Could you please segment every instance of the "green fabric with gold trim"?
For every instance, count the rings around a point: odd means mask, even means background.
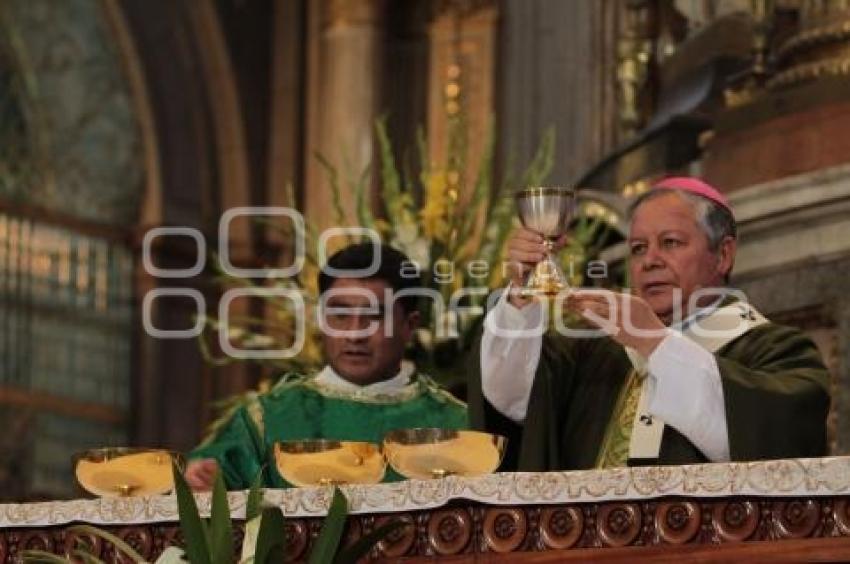
[[[260,394],[239,409],[213,436],[190,453],[188,459],[215,458],[222,469],[228,489],[246,489],[263,466],[264,487],[285,487],[289,486],[276,470],[272,450],[276,441],[320,438],[380,443],[385,433],[398,428],[435,427],[455,429],[468,429],[467,407],[426,376],[418,375],[401,391],[390,395],[350,396],[320,385],[314,377],[287,375],[267,393]],[[395,481],[401,478],[389,468],[384,481]]]
[[[623,398],[628,376],[633,368],[622,346],[609,338],[572,339],[550,333],[545,336],[524,423],[518,424],[505,417],[486,401],[481,390],[480,342],[472,354],[473,370],[468,393],[472,427],[503,435],[510,440],[501,470],[539,471],[587,469],[621,462],[622,456],[612,452],[613,460],[607,460],[604,445],[609,428],[628,426],[629,416],[620,412],[627,403]],[[829,375],[813,342],[798,330],[772,323],[767,323],[753,329],[722,347],[715,355],[723,388],[731,461],[821,456],[826,454],[826,419],[830,403]],[[683,464],[708,462],[707,458],[680,432],[668,425],[664,429],[659,457],[655,459],[628,460],[628,464]],[[626,446],[625,434],[614,442]],[[635,386],[632,395],[640,390]]]
[[[616,403],[614,411],[603,438],[597,458],[596,467],[605,469],[626,466],[629,458],[630,441],[633,427],[633,422],[637,412],[643,380],[636,371],[632,370],[627,378]]]

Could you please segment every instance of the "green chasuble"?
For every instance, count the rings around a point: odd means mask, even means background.
[[[469,390],[470,416],[473,427],[505,435],[510,440],[502,470],[540,471],[594,468],[610,421],[632,367],[623,347],[609,338],[573,339],[550,333],[545,336],[524,423],[518,424],[505,417],[486,401],[481,391],[480,342],[472,360],[474,368]],[[813,457],[826,455],[826,418],[829,407],[829,375],[814,344],[798,330],[770,322],[752,329],[719,349],[715,355],[723,387],[731,461],[741,461],[795,457]],[[663,431],[659,458],[630,460],[629,464],[682,464],[708,462],[705,456],[685,437],[667,424]]]
[[[287,375],[267,393],[258,396],[240,408],[217,433],[189,454],[190,459],[215,458],[223,470],[227,489],[246,489],[264,464],[264,487],[285,487],[289,485],[277,472],[273,456],[273,446],[276,441],[318,438],[371,442],[380,444],[385,433],[398,428],[432,427],[466,429],[468,425],[466,406],[427,377],[420,374],[400,391],[384,395],[346,395],[337,390],[324,386],[313,377]],[[398,481],[399,477],[388,468],[385,481]]]

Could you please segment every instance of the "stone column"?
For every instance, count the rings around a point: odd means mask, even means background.
[[[499,162],[507,162],[512,155],[519,169],[530,161],[547,126],[555,126],[557,135],[555,164],[548,182],[570,184],[617,144],[616,55],[618,15],[623,3],[612,0],[537,0],[528,2],[506,2],[502,4],[498,69]]]
[[[306,180],[304,188],[304,207],[307,221],[319,229],[335,224],[332,197],[328,176],[313,155],[318,151],[339,170],[342,190],[347,187],[347,179],[356,178],[373,157],[373,124],[379,112],[382,26],[385,0],[364,1],[356,0],[325,0],[320,2],[309,2],[308,49],[307,129],[305,159]],[[342,207],[348,212],[349,224],[354,224],[353,196],[343,193]]]

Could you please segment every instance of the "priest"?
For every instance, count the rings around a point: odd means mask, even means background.
[[[545,256],[544,238],[531,230],[517,229],[508,242],[510,260],[517,265],[508,289],[488,313],[469,393],[472,426],[508,436],[509,450],[503,469],[538,471],[620,467],[628,465],[677,464],[820,456],[826,454],[826,419],[830,402],[828,373],[813,342],[797,330],[770,322],[740,293],[727,287],[736,252],[736,224],[728,201],[719,191],[697,178],[679,177],[661,180],[632,204],[628,238],[630,291],[574,290],[564,302],[566,309],[584,318],[593,331],[547,331],[546,308],[539,298],[526,298],[517,291],[529,269]]]
[[[420,278],[415,267],[404,254],[388,246],[364,243],[349,246],[333,255],[319,274],[318,283],[322,301],[322,339],[327,364],[319,373],[308,375],[287,374],[267,393],[260,395],[238,410],[217,433],[190,453],[186,474],[187,481],[194,490],[211,489],[217,471],[223,471],[227,489],[245,489],[257,474],[262,471],[265,487],[283,487],[287,485],[276,469],[272,453],[276,441],[319,438],[380,443],[385,433],[393,429],[418,427],[467,428],[467,406],[402,358],[419,322],[416,289],[420,287]]]

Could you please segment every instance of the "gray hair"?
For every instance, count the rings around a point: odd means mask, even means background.
[[[666,189],[650,190],[640,195],[631,205],[629,209],[629,218],[633,217],[635,211],[642,204],[650,200],[668,193],[674,193],[692,205],[697,223],[707,237],[709,249],[716,253],[725,237],[737,238],[737,228],[735,220],[731,212],[722,206],[704,197],[683,190],[672,188]]]

